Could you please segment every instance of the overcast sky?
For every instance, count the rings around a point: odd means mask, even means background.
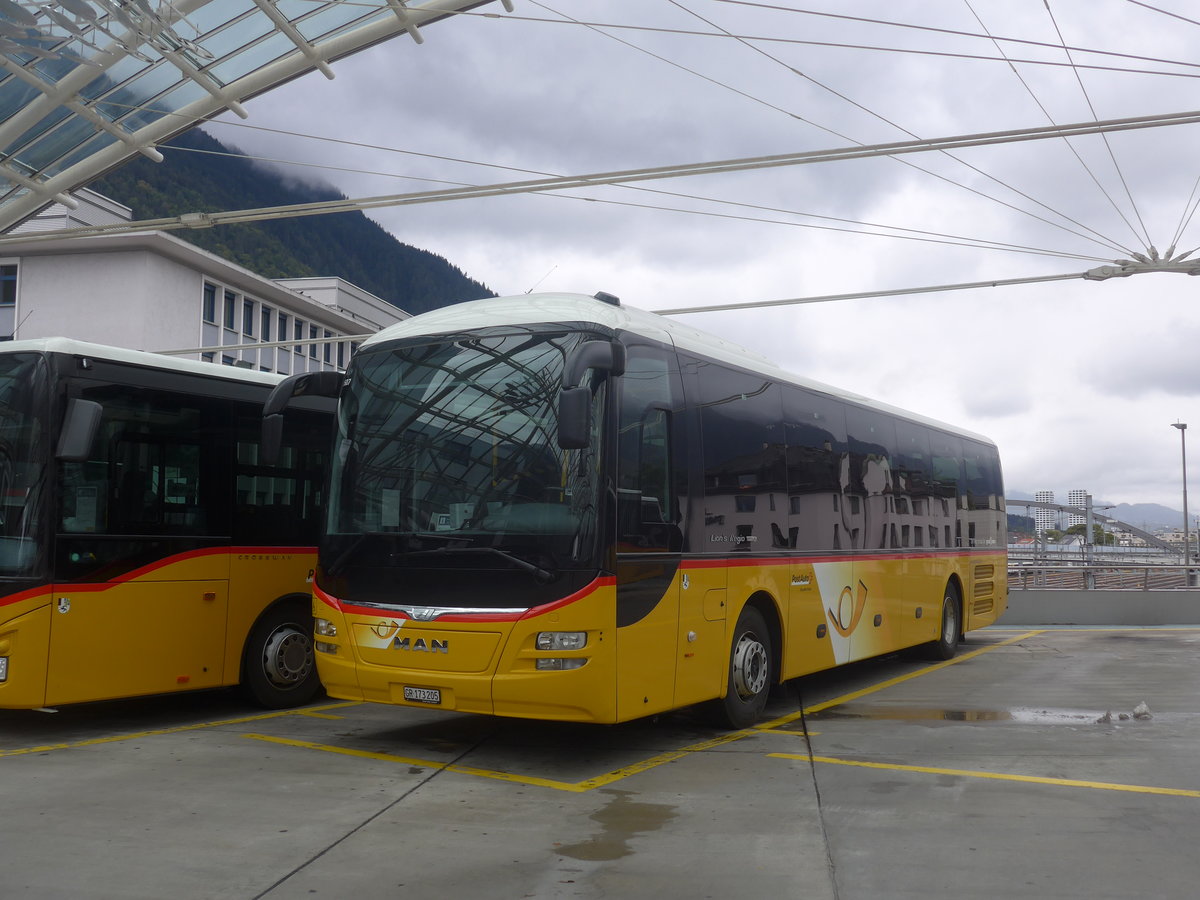
[[[288,167],[297,177],[326,180],[352,198],[417,191],[445,182],[483,184],[528,179],[528,172],[571,175],[1200,110],[1200,23],[1193,4],[1178,0],[780,0],[753,4],[725,0],[517,0],[511,16],[498,4],[425,28],[422,46],[404,36],[337,63],[334,81],[311,75],[248,103],[249,125],[373,145],[360,147],[213,124],[213,134],[251,154],[332,168]],[[1186,252],[1200,245],[1200,224],[1187,220],[1200,170],[1200,126],[1184,125],[1093,136],[854,160],[564,192],[400,207],[370,213],[401,240],[436,252],[501,294],[541,290],[613,293],[646,310],[1078,273],[1148,250]],[[680,316],[690,324],[728,336],[797,372],[988,435],[1000,445],[1009,494],[1086,489],[1100,503],[1155,502],[1181,507],[1180,421],[1193,424],[1195,474],[1200,473],[1200,282],[1182,274],[1150,272],[1101,282],[1071,281]],[[1037,42],[992,41],[945,30]]]

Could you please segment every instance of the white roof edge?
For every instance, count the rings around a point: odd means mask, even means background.
[[[272,279],[168,232],[149,230],[115,234],[57,237],[34,232],[0,245],[0,258],[13,259],[91,253],[118,253],[146,250],[195,269],[201,275],[237,288],[244,293],[253,294],[255,299],[281,304],[287,302],[312,309],[304,315],[321,317],[321,324],[340,329],[349,335],[361,329],[355,318],[338,309],[322,303],[282,283],[280,279]],[[388,301],[380,299],[386,312]]]
[[[993,440],[972,431],[805,377],[781,367],[768,357],[718,336],[647,311],[623,305],[614,305],[584,294],[562,293],[540,293],[483,299],[455,304],[417,315],[384,329],[362,343],[361,350],[367,350],[379,343],[411,337],[440,334],[474,328],[547,323],[590,322],[616,330],[625,330],[660,340],[667,334],[676,347],[761,372],[777,380],[809,389],[993,446]]]
[[[149,352],[98,344],[61,337],[50,337],[0,342],[0,354],[24,352],[55,353],[86,357],[214,378],[273,386],[283,379],[283,375],[195,360],[182,359]]]

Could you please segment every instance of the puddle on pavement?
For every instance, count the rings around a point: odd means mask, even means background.
[[[600,824],[602,830],[587,841],[556,847],[555,852],[575,859],[589,861],[611,861],[631,855],[630,840],[637,835],[658,830],[677,815],[675,806],[642,802],[630,799],[636,795],[631,792],[616,790],[605,790],[613,799],[604,807],[591,814],[590,818]]]
[[[1095,723],[1104,712],[1068,709],[1026,708],[1020,707],[1003,710],[981,710],[928,708],[848,704],[821,711],[806,717],[809,721],[840,719],[860,719],[918,721],[995,722],[1009,722],[1027,724],[1066,724],[1073,725]]]

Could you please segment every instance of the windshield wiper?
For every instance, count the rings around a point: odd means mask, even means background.
[[[414,551],[403,555],[411,557],[460,554],[465,553],[488,553],[500,556],[517,567],[532,574],[541,582],[549,582],[555,578],[555,573],[543,568],[508,551],[490,546],[467,546],[465,547],[444,547],[428,550]]]

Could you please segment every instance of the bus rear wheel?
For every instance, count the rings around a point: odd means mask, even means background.
[[[759,719],[765,706],[773,680],[771,638],[762,614],[754,607],[746,606],[739,617],[730,650],[726,697],[713,701],[713,718],[717,724],[737,729],[749,727]]]
[[[311,614],[297,605],[279,606],[271,609],[257,622],[248,637],[243,657],[242,687],[249,699],[266,708],[279,709],[299,706],[311,701],[320,689],[314,658]]]
[[[957,652],[962,628],[961,609],[958,593],[953,584],[947,583],[943,597],[939,637],[934,641],[926,645],[928,659],[947,660],[953,658]]]

